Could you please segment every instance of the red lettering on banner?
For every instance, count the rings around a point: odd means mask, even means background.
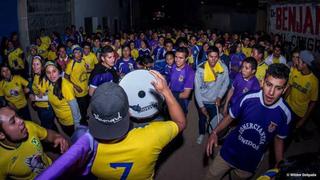
[[[304,24],[303,33],[306,33],[308,28],[310,28],[310,33],[312,34],[314,33],[313,28],[313,24],[311,12],[309,5],[308,7],[307,5],[306,10],[305,20]]]
[[[280,8],[276,8],[276,29],[279,30],[281,29],[282,19],[282,15],[281,17],[282,12],[280,11],[283,9]]]
[[[295,32],[296,30],[296,7],[289,7],[288,12],[288,31],[292,31]]]
[[[288,8],[287,7],[283,7],[282,12],[282,30],[286,30],[284,31],[288,30],[287,26],[286,25],[288,24],[286,24],[288,17],[287,19],[287,14],[286,14],[288,10]]]
[[[316,11],[316,21],[315,25],[316,29],[315,34],[318,35],[319,35],[320,31],[319,33],[320,27],[320,6],[317,6]]]

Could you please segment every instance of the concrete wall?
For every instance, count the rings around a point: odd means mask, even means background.
[[[205,28],[213,29],[217,29],[222,31],[233,32],[242,32],[246,31],[250,32],[254,32],[258,29],[259,30],[263,30],[263,28],[265,28],[266,21],[261,19],[265,18],[264,17],[264,16],[257,13],[258,12],[244,11],[240,12],[233,9],[226,9],[222,7],[206,6],[199,10],[199,17],[202,17],[201,21]],[[259,23],[257,25],[257,23],[258,18],[259,19]]]
[[[111,32],[115,34],[115,19],[118,24],[118,30],[128,28],[129,24],[129,0],[73,0],[73,13],[72,17],[73,21],[77,28],[81,26],[85,28],[85,18],[92,18],[92,29],[94,33],[98,25],[104,26],[108,26]],[[90,6],[90,8],[87,7]]]

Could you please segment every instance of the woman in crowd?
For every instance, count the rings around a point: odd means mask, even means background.
[[[47,90],[49,83],[45,76],[44,67],[44,63],[43,59],[39,56],[34,56],[32,62],[32,74],[33,72],[32,81],[32,92],[30,96],[29,96],[31,101],[33,101],[33,103],[32,104],[37,113],[42,126],[48,129],[56,130],[57,129],[54,123],[54,120],[55,116],[53,112],[53,110],[51,106],[48,102]]]
[[[56,116],[63,130],[67,135],[71,136],[73,134],[75,127],[79,126],[81,117],[79,108],[75,96],[73,86],[68,80],[61,76],[61,68],[56,63],[52,61],[48,61],[45,65],[45,69],[46,75],[49,80],[48,93],[48,98],[49,102],[52,106]]]

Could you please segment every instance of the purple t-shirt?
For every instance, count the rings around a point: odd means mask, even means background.
[[[253,91],[260,90],[260,85],[258,79],[254,76],[248,80],[245,80],[242,75],[243,74],[239,73],[235,76],[235,78],[233,82],[232,86],[234,90],[233,96],[231,98],[230,103],[231,105],[235,103],[239,97],[240,97],[246,93],[250,91]]]
[[[229,110],[229,115],[238,121],[238,125],[226,138],[220,152],[222,158],[227,162],[233,166],[244,171],[253,172],[255,171],[265,152],[276,136],[283,139],[288,135],[289,129],[289,124],[291,120],[291,111],[289,107],[281,97],[275,104],[268,106],[264,104],[262,90],[247,94],[236,101],[236,103],[231,106]]]
[[[187,64],[180,70],[177,69],[176,65],[173,65],[170,75],[170,81],[169,86],[172,92],[183,92],[185,88],[186,89],[193,89],[195,74],[192,68]]]
[[[117,71],[117,72],[121,73],[126,74],[136,69],[137,69],[136,63],[134,59],[133,61],[133,58],[131,58],[127,60],[126,60],[122,58],[118,60],[115,66],[115,68]]]

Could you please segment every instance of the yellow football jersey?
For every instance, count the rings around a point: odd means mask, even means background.
[[[28,86],[28,81],[18,75],[13,75],[12,78],[12,80],[8,82],[9,81],[4,80],[0,81],[0,96],[4,96],[5,98],[8,102],[9,103],[18,109],[20,109],[26,106],[27,104],[27,102],[23,89]]]
[[[74,124],[71,108],[68,103],[70,101],[75,99],[74,93],[73,86],[69,81],[63,78],[62,81],[62,93],[63,97],[60,101],[57,96],[54,95],[53,90],[53,86],[54,85],[50,84],[48,90],[48,95],[49,103],[51,104],[56,116],[61,124],[65,126],[70,126]]]
[[[252,52],[252,48],[248,47],[242,47],[242,51],[245,55],[246,57],[250,57]]]
[[[145,127],[132,129],[122,141],[115,143],[106,144],[104,143],[98,143],[97,151],[91,170],[94,175],[100,179],[153,179],[155,165],[161,151],[178,133],[178,126],[173,121],[168,121],[164,122],[153,122],[146,126]]]
[[[71,60],[67,65],[66,70],[65,68],[65,73],[70,76],[70,79],[71,81],[82,89],[82,91],[80,94],[78,91],[74,90],[76,98],[77,97],[83,97],[88,94],[88,77],[87,73],[86,64],[84,60],[79,61],[81,62],[76,62],[75,60]]]
[[[21,57],[21,56],[23,53],[22,49],[20,48],[16,48],[16,49],[8,54],[8,62],[10,67],[15,70],[20,70],[24,69],[25,64],[24,63],[24,62]]]
[[[43,57],[45,59],[49,58],[48,57],[48,48],[49,46],[44,43],[43,43],[39,46],[38,47],[38,51],[39,55]]]
[[[266,71],[268,68],[268,66],[264,61],[262,62],[259,64],[258,64],[256,73],[255,75],[258,80],[259,80],[260,84],[261,87],[263,85],[261,84],[265,77]]]
[[[287,102],[291,108],[293,112],[299,116],[299,117],[303,117],[307,111],[309,104],[310,101],[317,101],[318,97],[318,80],[313,73],[306,75],[301,74],[300,72],[296,70],[295,72],[294,69],[291,73],[289,81],[290,87],[291,85],[291,90],[287,98]]]
[[[41,37],[40,38],[42,43],[46,45],[48,48],[50,46],[51,42],[51,40],[49,36],[43,36]]]
[[[44,152],[40,140],[47,138],[47,130],[44,128],[34,123],[29,121],[25,121],[25,125],[28,131],[28,139],[21,143],[19,147],[12,147],[4,144],[0,141],[0,152],[1,156],[0,161],[0,179],[11,179],[28,180],[33,179],[51,164],[51,160]]]
[[[99,63],[98,62],[98,60],[95,54],[91,52],[87,55],[84,54],[83,57],[83,59],[85,63],[87,70],[87,72],[91,72],[94,68],[95,64]]]
[[[57,55],[56,52],[50,50],[48,53],[48,60],[53,61],[55,61],[57,59]]]
[[[131,51],[131,55],[134,59],[135,60],[139,57],[139,53],[137,49],[132,49]]]
[[[44,77],[40,83],[40,77],[39,75],[35,75],[33,79],[32,86],[32,88],[34,95],[39,95],[40,93],[40,92],[44,95],[45,95],[48,88],[49,83]],[[49,106],[48,102],[46,101],[36,101],[35,104],[38,107],[44,108],[48,108]]]

